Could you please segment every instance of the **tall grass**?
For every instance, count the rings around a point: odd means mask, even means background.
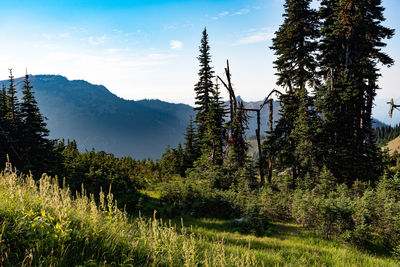
[[[100,202],[97,206],[93,196],[87,196],[84,192],[72,198],[70,191],[66,188],[60,188],[57,181],[45,175],[36,182],[31,176],[19,177],[8,164],[6,170],[0,174],[0,265],[43,266],[109,265],[132,266],[193,266],[197,265],[212,266],[241,266],[258,265],[249,250],[245,253],[240,249],[226,253],[223,240],[217,240],[211,244],[204,242],[202,238],[191,233],[184,227],[171,226],[155,218],[149,219],[139,217],[129,221],[126,213],[118,209],[112,195],[100,192]]]
[[[301,235],[285,226],[281,232],[262,237],[241,234],[231,229],[231,221],[207,220],[188,218],[193,227],[183,227],[183,221],[176,223],[166,223],[156,217],[150,218],[139,217],[130,219],[125,212],[118,209],[112,195],[101,192],[98,205],[92,196],[88,196],[83,192],[72,197],[68,187],[59,187],[57,181],[45,175],[37,182],[31,176],[23,177],[16,174],[8,163],[6,170],[0,173],[0,266],[7,266],[264,266],[308,266],[312,265],[325,266],[398,266],[397,262],[392,258],[376,257],[330,241],[306,235]]]

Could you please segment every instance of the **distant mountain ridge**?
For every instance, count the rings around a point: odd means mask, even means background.
[[[94,85],[83,80],[68,80],[65,76],[55,75],[31,75],[30,80],[42,114],[48,118],[47,122],[51,139],[72,139],[76,140],[81,151],[95,149],[104,151],[120,156],[131,156],[138,159],[150,157],[155,159],[160,157],[167,146],[176,147],[179,142],[184,143],[184,136],[190,117],[195,117],[195,113],[190,105],[169,103],[159,100],[142,100],[136,101],[123,99],[110,92],[107,88],[101,85]],[[261,132],[262,136],[268,129],[269,108],[267,104],[261,112]],[[248,124],[247,137],[254,135],[257,126],[255,113],[251,111]],[[259,108],[263,102],[264,101],[244,102],[244,106],[248,108]],[[274,101],[274,122],[279,119],[280,102]],[[20,94],[23,83],[23,77],[14,80]],[[0,81],[8,87],[8,81]],[[238,100],[243,101],[239,96]]]
[[[157,100],[144,100],[136,101],[123,99],[113,94],[102,85],[94,85],[82,80],[71,80],[59,75],[32,75],[30,79],[40,108],[43,115],[48,118],[47,122],[51,138],[58,139],[76,139],[80,150],[90,149],[102,150],[120,156],[132,156],[139,159],[148,157],[159,158],[168,145],[175,146],[184,140],[184,135],[190,116],[194,116],[193,107],[183,104],[173,104]],[[23,82],[23,78],[16,78],[16,85],[20,93]],[[3,81],[6,85],[9,81]]]

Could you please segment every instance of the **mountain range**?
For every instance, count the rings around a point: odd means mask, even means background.
[[[136,101],[123,99],[117,96],[101,85],[94,85],[83,80],[69,80],[65,77],[58,75],[31,75],[30,80],[39,106],[42,113],[47,119],[47,123],[51,139],[73,139],[77,141],[78,146],[81,151],[94,149],[101,150],[120,156],[131,156],[138,159],[151,157],[155,159],[160,158],[167,146],[176,147],[179,142],[184,143],[184,135],[191,116],[194,118],[195,113],[190,105],[169,103],[159,100],[152,100],[148,99]],[[255,113],[249,113],[250,117],[248,125],[247,136],[255,135],[255,130],[257,126]],[[269,115],[269,109],[266,105],[261,113],[261,131],[265,132],[268,128],[267,124]],[[244,102],[244,106],[248,108],[259,108],[264,101]],[[279,102],[274,101],[273,105],[275,122],[279,117]],[[15,79],[15,83],[20,93],[23,85],[23,77]],[[0,81],[7,86],[9,81]]]

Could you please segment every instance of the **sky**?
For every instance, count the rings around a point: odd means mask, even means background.
[[[137,100],[147,98],[194,105],[194,85],[197,81],[198,63],[197,59],[202,30],[206,27],[208,33],[214,70],[217,75],[223,75],[226,60],[229,59],[232,77],[236,92],[246,101],[262,100],[271,89],[277,89],[273,66],[274,54],[269,48],[275,32],[283,21],[283,0],[212,0],[192,1],[166,0],[162,1],[110,0],[30,0],[9,1],[1,0],[0,28],[2,35],[0,42],[0,80],[8,78],[8,68],[12,68],[16,77],[24,75],[27,68],[29,74],[59,74],[71,79],[82,79],[95,84],[102,84],[115,94],[123,98]],[[383,0],[383,5],[386,9],[384,25],[396,30],[395,38],[387,41],[388,46],[384,50],[397,62],[390,68],[382,67],[382,76],[379,82],[382,89],[378,91],[377,99],[383,103],[391,97],[400,98],[399,82],[400,66],[400,0]],[[318,6],[317,0],[312,5]]]

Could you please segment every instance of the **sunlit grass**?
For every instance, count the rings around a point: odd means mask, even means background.
[[[18,177],[14,171],[0,174],[0,261],[2,266],[157,266],[324,266],[399,266],[395,259],[375,256],[361,251],[337,241],[323,239],[293,224],[271,224],[266,236],[260,237],[241,233],[239,228],[233,228],[231,220],[223,220],[186,217],[182,220],[177,218],[166,223],[160,219],[139,217],[129,219],[127,214],[117,209],[111,194],[100,193],[99,203],[95,202],[94,197],[80,194],[73,198],[68,189],[61,189],[55,181],[45,175],[37,183],[30,177]]]

